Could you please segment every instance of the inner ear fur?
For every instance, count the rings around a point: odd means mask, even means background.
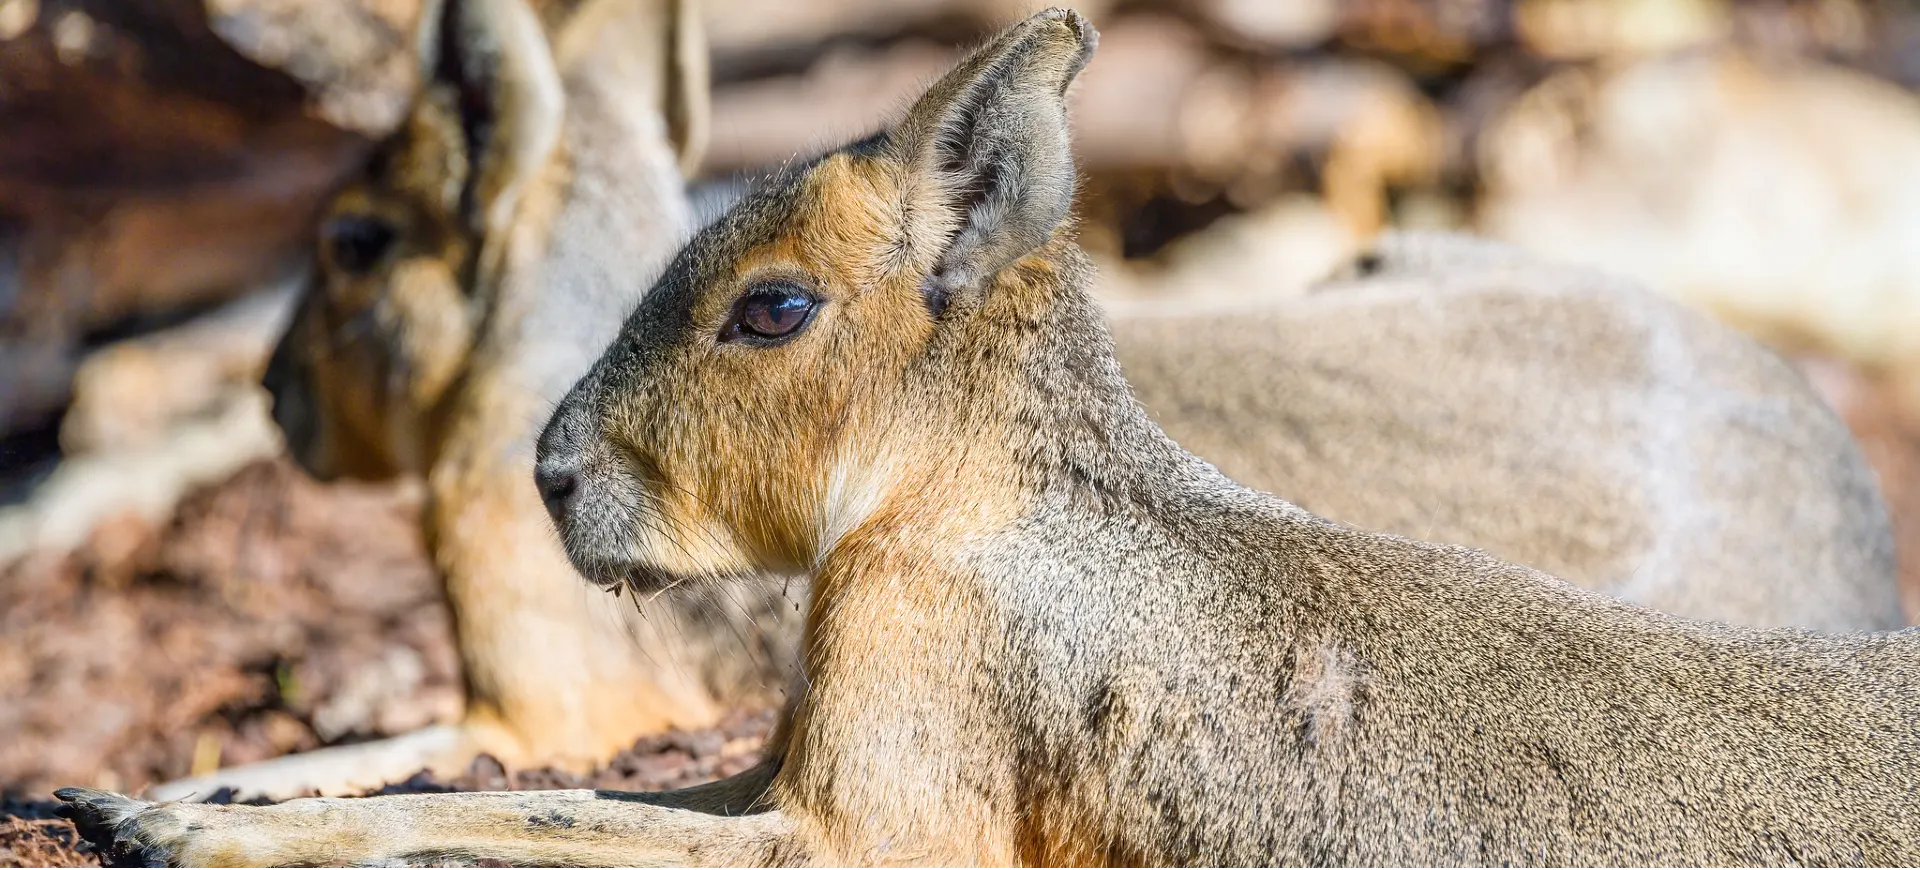
[[[922,288],[930,312],[939,317],[956,294],[979,289],[998,271],[1043,244],[1070,213],[1075,182],[1064,93],[1096,48],[1097,32],[1073,10],[1048,9],[1008,29],[940,80],[915,104],[890,137],[907,167],[906,233],[910,247],[928,245],[939,252]]]

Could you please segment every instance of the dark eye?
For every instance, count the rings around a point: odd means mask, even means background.
[[[790,338],[808,323],[818,302],[802,288],[795,284],[780,282],[758,287],[741,298],[736,307],[736,314],[721,336],[722,341],[745,339],[766,342]]]
[[[392,224],[380,218],[363,215],[348,214],[336,216],[326,221],[321,228],[321,241],[331,262],[337,267],[350,273],[365,274],[384,258],[398,237],[398,232]]]

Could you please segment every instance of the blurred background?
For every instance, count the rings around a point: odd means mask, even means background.
[[[411,40],[420,0],[0,0],[0,791],[15,809],[60,783],[121,789],[323,745],[404,732],[457,713],[461,690],[445,608],[417,528],[418,486],[315,485],[285,460],[255,380],[306,262],[317,208],[403,117],[416,82]],[[1083,0],[1103,40],[1074,97],[1084,244],[1100,259],[1112,304],[1295,293],[1384,227],[1461,228],[1629,276],[1720,317],[1791,355],[1853,427],[1878,471],[1901,533],[1910,614],[1920,603],[1920,64],[1920,6],[1897,0]],[[716,183],[874,129],[973,42],[1040,4],[1010,0],[705,0],[714,76],[714,127],[701,178]],[[77,861],[23,811],[0,815],[0,864]],[[628,764],[697,766],[744,738],[689,734],[637,748]]]

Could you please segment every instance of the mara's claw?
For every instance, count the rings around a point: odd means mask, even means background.
[[[73,821],[80,834],[110,863],[123,866],[166,866],[173,863],[174,847],[188,830],[186,825],[154,803],[102,790],[78,787],[57,789],[54,795],[64,802],[60,814]]]

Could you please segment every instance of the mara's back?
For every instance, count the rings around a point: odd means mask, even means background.
[[[1263,507],[1235,498],[1192,513],[1233,533],[1209,534],[1204,569],[1152,582],[1132,610],[1126,660],[1154,667],[1104,684],[1061,771],[1103,770],[1118,823],[1154,864],[1197,857],[1219,864],[1642,866],[1912,865],[1920,853],[1920,632],[1824,636],[1787,630],[1763,631],[1691,621],[1626,604],[1464,548],[1427,544],[1323,522],[1273,498]]]
[[[1786,362],[1742,335],[1632,285],[1583,270],[1537,261],[1505,246],[1448,236],[1412,235],[1386,238],[1362,270],[1286,303],[1241,310],[1117,317],[1112,328],[1122,366],[1150,414],[1180,443],[1249,487],[1277,493],[1323,516],[1408,537],[1477,547],[1612,595],[1676,614],[1744,625],[1841,631],[1880,630],[1904,625],[1897,599],[1891,529],[1871,470],[1842,422]]]

